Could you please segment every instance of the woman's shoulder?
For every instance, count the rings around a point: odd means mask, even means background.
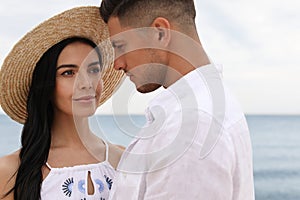
[[[125,149],[125,147],[122,147],[124,146],[109,143],[109,161],[114,168],[116,168]]]
[[[11,172],[15,173],[18,168],[19,164],[19,151],[17,151],[13,153],[5,156],[4,157],[0,157],[0,174],[5,174],[3,175],[11,174]]]
[[[13,153],[0,158],[0,195],[2,195],[10,190],[14,185],[15,181],[15,177],[19,164],[19,151],[17,151]],[[10,199],[12,195],[12,193],[6,198],[4,199]]]
[[[109,143],[109,148],[111,152],[112,153],[113,153],[120,156],[122,155],[125,149],[125,147],[121,145]]]

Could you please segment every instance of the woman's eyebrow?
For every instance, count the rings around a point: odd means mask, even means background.
[[[56,68],[56,71],[62,68],[78,68],[78,66],[73,64],[62,64],[64,65],[60,65],[60,66]]]
[[[88,64],[87,68],[88,67],[96,65],[100,65],[100,62],[98,61],[94,61],[96,62],[90,62],[92,63]]]

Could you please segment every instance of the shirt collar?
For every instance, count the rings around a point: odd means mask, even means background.
[[[222,74],[222,65],[209,64],[197,68],[179,79],[174,83],[166,89],[165,89],[153,99],[151,100],[147,109],[146,110],[146,117],[148,121],[152,121],[155,117],[153,117],[153,113],[151,113],[151,110],[155,110],[153,108],[158,106],[162,108],[167,115],[168,115],[172,112],[177,109],[182,109],[180,108],[182,105],[181,100],[187,96],[191,96],[191,95],[195,94],[195,100],[197,94],[194,93],[195,90],[207,90],[205,81],[203,77],[203,73],[207,73],[211,68],[215,68],[219,74]],[[196,105],[191,105],[194,107]],[[183,106],[187,106],[190,104],[186,105]]]

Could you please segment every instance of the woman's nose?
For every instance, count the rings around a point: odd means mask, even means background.
[[[77,78],[77,84],[80,89],[91,89],[92,87],[92,81],[90,77],[89,78],[88,74],[81,72],[79,72]]]

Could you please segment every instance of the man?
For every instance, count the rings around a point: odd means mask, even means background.
[[[131,143],[124,154],[118,167],[119,173],[112,190],[111,199],[194,199],[217,200],[254,200],[254,193],[251,143],[248,128],[244,115],[236,102],[222,82],[220,67],[211,63],[202,46],[196,30],[195,21],[195,8],[193,0],[103,0],[100,9],[101,16],[108,25],[112,44],[115,50],[115,56],[114,69],[123,70],[134,84],[139,92],[146,93],[153,91],[162,86],[166,89],[154,99],[150,103],[146,112],[147,124],[141,131],[138,138]]]

